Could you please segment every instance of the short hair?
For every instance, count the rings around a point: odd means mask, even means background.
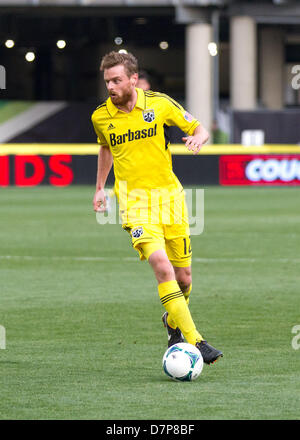
[[[136,58],[133,54],[129,53],[123,53],[112,51],[111,52],[103,56],[100,66],[100,71],[103,71],[112,67],[119,65],[123,65],[126,72],[129,77],[135,73],[138,73],[138,62]]]

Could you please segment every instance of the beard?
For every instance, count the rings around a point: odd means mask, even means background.
[[[121,106],[122,106],[126,105],[131,98],[133,93],[131,89],[127,89],[120,94],[110,94],[111,101],[112,101],[114,105]]]

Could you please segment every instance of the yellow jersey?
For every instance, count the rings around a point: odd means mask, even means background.
[[[177,126],[185,133],[192,135],[195,129],[200,123],[192,116],[178,103],[167,95],[159,92],[145,91],[137,87],[137,103],[130,113],[123,112],[116,107],[109,98],[95,110],[92,116],[92,121],[99,144],[110,148],[113,158],[115,181],[115,192],[121,205],[121,195],[127,196],[127,208],[138,201],[142,203],[151,198],[151,192],[156,190],[168,192],[173,198],[182,191],[182,186],[173,171],[171,153],[169,147],[168,126]]]

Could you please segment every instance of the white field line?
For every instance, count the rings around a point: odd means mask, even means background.
[[[132,261],[138,262],[140,258],[136,257],[116,257],[94,256],[41,256],[19,255],[0,255],[0,260],[22,260],[33,261],[37,260],[54,261],[77,261],[81,262],[88,261],[86,262],[117,261],[123,261],[128,262]],[[300,258],[272,258],[268,259],[264,258],[229,258],[231,257],[223,258],[202,258],[194,257],[193,262],[206,263],[257,263],[265,261],[276,263],[300,263]]]

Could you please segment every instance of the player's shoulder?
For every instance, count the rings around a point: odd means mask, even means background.
[[[171,105],[170,104],[176,108],[181,110],[183,108],[182,107],[178,102],[168,95],[164,93],[158,91],[154,91],[148,90],[144,92],[146,99],[150,101],[160,101],[160,104],[164,104],[167,106]]]
[[[96,107],[92,114],[92,120],[95,119],[104,119],[109,116],[107,108],[107,100],[105,101]]]

